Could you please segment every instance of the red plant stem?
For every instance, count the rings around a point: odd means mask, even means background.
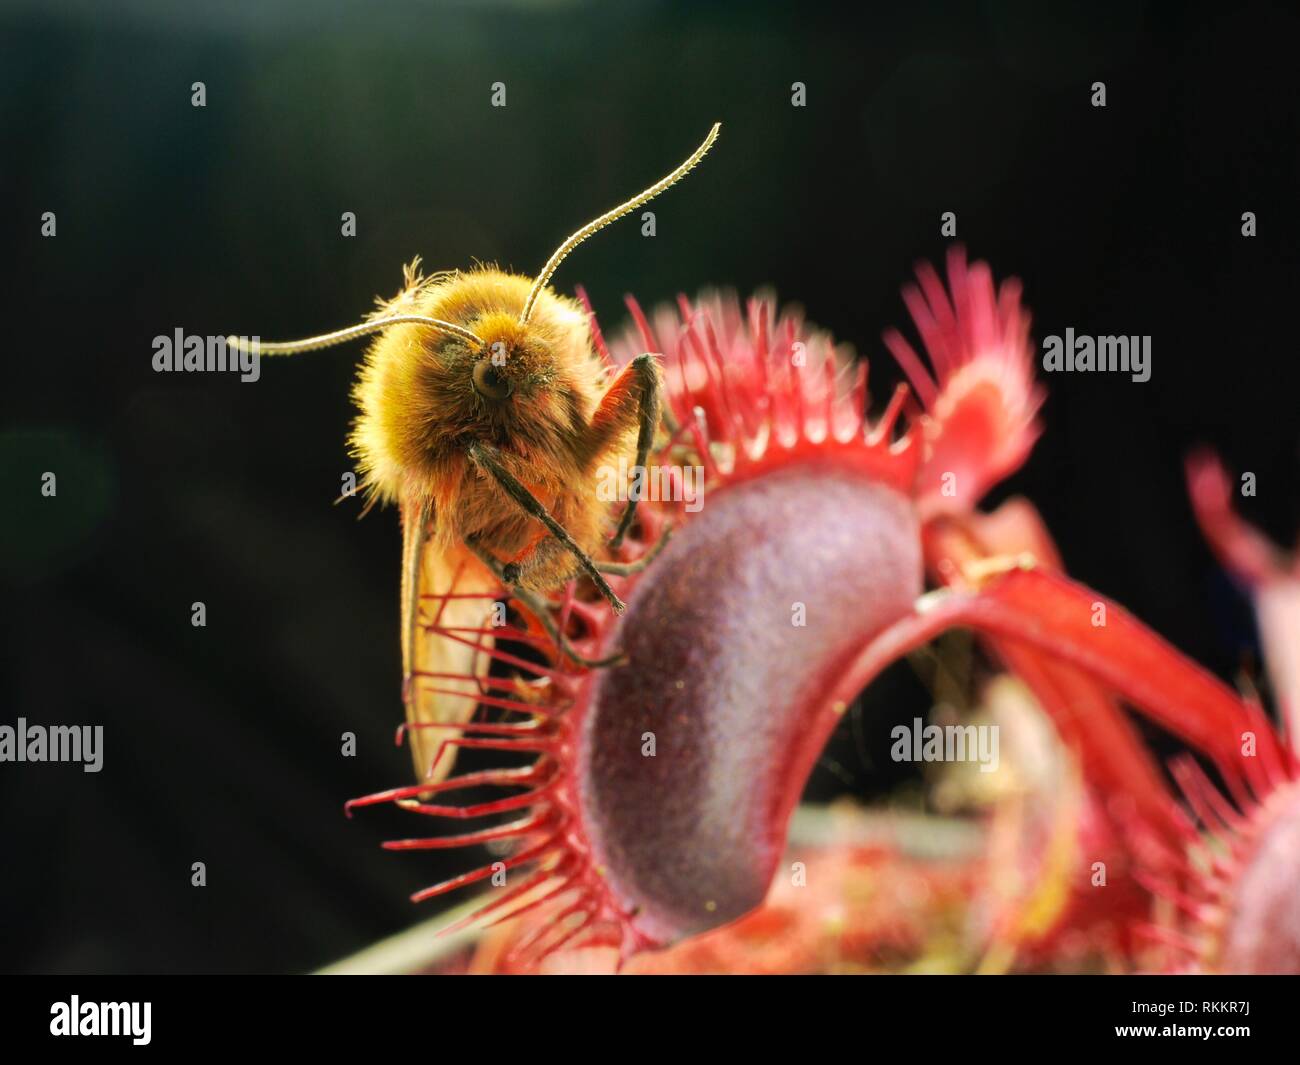
[[[1275,733],[1261,711],[1183,655],[1116,604],[1084,586],[1040,569],[1021,569],[994,579],[978,592],[944,591],[922,598],[916,610],[887,629],[857,658],[838,683],[837,698],[852,699],[887,663],[953,627],[965,627],[1035,647],[1053,659],[1073,665],[1098,680],[1177,737],[1208,755],[1225,776],[1238,772],[1243,763],[1243,735],[1253,732],[1258,756],[1266,772],[1284,763]],[[820,728],[809,729],[809,743],[818,749],[839,718],[828,708]],[[1105,606],[1105,624],[1093,627],[1094,605]]]
[[[1176,860],[1194,828],[1168,788],[1152,755],[1110,691],[1075,667],[1049,657],[1042,650],[1019,642],[985,635],[984,641],[995,655],[1030,688],[1062,737],[1078,754],[1087,777],[1106,800],[1107,815],[1130,827],[1129,849],[1140,847],[1145,841],[1134,837],[1156,835],[1164,851],[1159,856],[1142,847],[1150,861]],[[933,575],[942,582],[962,586],[962,574],[992,558],[1028,555],[1050,572],[1065,572],[1059,554],[1036,509],[1024,500],[1012,500],[991,513],[937,521],[925,528],[926,557]]]
[[[1093,679],[1072,666],[1048,658],[1042,650],[1007,638],[993,638],[988,641],[1007,667],[1027,685],[1050,716],[1065,740],[1080,754],[1085,776],[1108,801],[1108,813],[1116,814],[1116,799],[1132,803],[1133,823],[1156,830],[1166,847],[1163,858],[1177,862],[1179,853],[1176,846],[1195,831],[1160,776],[1158,768],[1130,722],[1121,713],[1111,697]]]

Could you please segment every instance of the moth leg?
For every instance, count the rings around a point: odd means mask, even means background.
[[[619,372],[602,398],[589,427],[587,445],[588,455],[597,456],[635,424],[638,429],[637,439],[636,466],[644,469],[660,421],[662,402],[662,375],[654,356],[648,353],[637,356]],[[634,518],[639,499],[630,498],[610,543],[613,548],[619,547]]]
[[[538,521],[574,556],[600,592],[619,615],[627,608],[600,573],[591,557],[575,542],[567,531],[535,496],[504,467],[497,449],[479,440],[469,444],[467,453],[472,462],[495,479],[498,484],[523,511]]]
[[[655,559],[667,544],[672,531],[672,526],[667,526],[654,546],[639,559],[635,561],[626,563],[606,562],[596,562],[597,568],[603,573],[618,576],[625,576],[641,572]]]
[[[562,653],[584,668],[603,668],[616,665],[626,660],[626,656],[621,652],[599,659],[589,659],[577,653],[554,623],[550,615],[549,604],[540,596],[530,590],[514,585],[506,578],[505,567],[473,538],[467,538],[464,543],[471,551],[497,578],[510,587],[511,594],[527,606]]]
[[[567,549],[561,542],[543,531],[540,537],[526,546],[508,562],[504,563],[504,576],[510,583],[535,588],[549,588],[568,578],[572,572],[571,558]]]

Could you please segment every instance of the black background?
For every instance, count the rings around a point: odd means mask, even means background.
[[[296,971],[319,966],[428,915],[405,896],[444,872],[427,857],[381,853],[377,841],[411,827],[381,814],[345,821],[343,799],[408,780],[409,758],[390,744],[398,704],[397,518],[338,505],[355,347],[263,366],[263,379],[153,373],[151,338],[175,330],[291,338],[348,324],[400,284],[400,264],[419,252],[432,269],[492,260],[531,273],[569,230],[662,175],[720,118],[724,135],[703,168],[657,203],[658,236],[646,240],[632,221],[603,232],[560,270],[558,287],[587,286],[608,333],[620,324],[625,290],[648,304],[708,285],[771,286],[870,359],[877,397],[899,378],[878,337],[907,318],[897,293],[917,258],[943,256],[939,214],[952,210],[970,254],[1023,279],[1036,333],[1152,334],[1152,377],[1058,375],[1047,381],[1046,432],[1027,466],[994,496],[1023,491],[1042,509],[1075,575],[1120,600],[1194,657],[1230,678],[1253,642],[1247,612],[1202,545],[1185,499],[1181,459],[1199,441],[1259,478],[1246,513],[1287,543],[1300,523],[1296,405],[1297,16],[1281,8],[1123,4],[1110,14],[1031,3],[894,4],[855,16],[805,5],[587,4],[85,3],[0,5],[0,227],[4,228],[6,333],[0,403],[0,579],[4,602],[3,721],[104,724],[105,770],[94,776],[67,765],[0,765],[0,969],[19,971]],[[813,794],[884,790],[839,738],[841,773],[814,776]],[[39,496],[42,471],[58,471],[57,499]],[[209,887],[189,887],[192,861],[207,862]],[[339,756],[342,731],[359,735],[358,757]],[[58,237],[40,237],[41,212],[57,212]],[[508,107],[488,106],[493,81],[507,83]],[[357,213],[356,239],[340,236],[341,212]],[[207,628],[190,626],[192,601],[207,603]],[[807,107],[790,106],[791,82],[807,83]],[[191,107],[191,83],[206,82],[207,108]],[[1107,83],[1107,108],[1089,105],[1095,80]],[[1259,236],[1241,237],[1245,210],[1257,213]]]

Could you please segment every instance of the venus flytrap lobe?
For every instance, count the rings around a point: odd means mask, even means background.
[[[898,333],[885,338],[914,384],[922,410],[897,432],[908,390],[896,391],[878,418],[867,418],[866,367],[843,356],[826,336],[761,301],[713,295],[647,316],[630,302],[634,326],[611,345],[622,365],[640,349],[663,352],[667,398],[665,424],[652,449],[656,462],[701,464],[710,480],[709,506],[692,515],[673,501],[643,504],[627,550],[644,559],[669,523],[677,530],[658,558],[620,584],[630,606],[622,618],[582,583],[528,604],[499,585],[489,593],[511,600],[513,629],[475,648],[495,666],[478,702],[484,716],[461,726],[445,745],[533,753],[537,760],[524,768],[480,771],[367,796],[352,807],[388,802],[442,821],[510,814],[511,821],[470,832],[397,841],[395,850],[437,849],[513,838],[504,884],[486,895],[476,920],[485,926],[519,917],[503,966],[522,969],[563,948],[604,946],[620,958],[725,924],[761,904],[781,860],[787,825],[811,767],[847,705],[888,663],[955,626],[974,630],[1028,679],[1065,739],[1083,751],[1089,775],[1141,813],[1170,869],[1187,832],[1119,716],[1116,695],[1207,755],[1230,782],[1243,779],[1256,794],[1294,769],[1262,714],[1106,598],[1065,578],[1052,563],[1050,541],[1016,545],[1023,511],[980,516],[973,508],[988,487],[1023,463],[1040,428],[1027,321],[1014,283],[995,289],[988,267],[952,252],[947,288],[927,266],[905,294],[930,358],[928,367]],[[440,611],[462,593],[454,575],[431,595],[429,631],[452,639]],[[620,650],[621,662],[590,671],[547,636],[558,630],[584,657]],[[494,869],[485,866],[416,893],[417,901],[489,879]],[[447,794],[478,784],[502,788],[502,798],[469,805],[448,805]],[[1246,732],[1258,739],[1258,758],[1244,764],[1237,748]],[[979,536],[1017,546],[1001,557],[980,547]],[[1084,727],[1070,717],[1078,697],[1096,717]],[[945,587],[923,595],[925,568]],[[792,624],[791,603],[805,605],[801,624]]]
[[[579,671],[551,653],[546,666],[524,666],[499,643],[485,653],[516,670],[515,687],[484,700],[484,705],[533,719],[467,725],[457,746],[517,746],[525,736],[540,757],[530,770],[444,781],[448,789],[478,783],[526,786],[526,792],[471,809],[473,815],[530,809],[515,827],[521,845],[512,859],[532,870],[486,904],[489,921],[544,903],[554,919],[518,947],[521,957],[537,957],[567,944],[602,942],[625,953],[723,923],[760,903],[779,855],[787,820],[830,726],[836,679],[882,631],[909,614],[922,589],[920,521],[913,494],[927,451],[918,432],[895,433],[907,391],[897,389],[879,418],[866,419],[866,367],[835,347],[828,336],[756,299],[743,310],[732,297],[712,296],[656,314],[653,325],[632,302],[634,330],[615,341],[614,359],[626,365],[637,349],[663,351],[669,404],[654,455],[660,463],[702,465],[710,486],[710,504],[695,515],[670,502],[642,506],[641,553],[668,522],[681,527],[660,557],[626,583],[632,606],[621,621],[579,588],[549,605],[559,629],[576,624],[573,642],[585,655],[617,647],[626,660],[604,672]],[[463,812],[430,801],[433,791],[418,784],[358,800],[363,804],[395,800],[430,816],[461,816]],[[807,598],[808,588],[819,592],[801,627],[790,626],[790,603]],[[488,876],[487,867],[419,893],[425,898]],[[976,268],[973,298],[984,299],[987,268]],[[402,848],[446,846],[451,839],[401,841]],[[656,737],[655,758],[640,753],[646,734]],[[459,594],[454,581],[440,591],[448,603]],[[958,282],[966,281],[965,264],[954,259]]]

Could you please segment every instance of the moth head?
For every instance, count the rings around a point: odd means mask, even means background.
[[[575,389],[573,343],[565,330],[554,329],[551,314],[542,314],[522,325],[516,315],[501,311],[490,311],[477,317],[470,326],[483,342],[477,349],[462,347],[463,355],[450,370],[448,384],[455,388],[459,422],[470,436],[504,447],[527,451],[539,447],[552,450],[558,437],[576,429],[570,402],[565,399]]]
[[[481,338],[482,345],[472,352],[463,371],[479,406],[487,413],[499,412],[503,405],[524,406],[553,380],[557,370],[555,352],[539,330],[520,323],[513,315],[492,311],[473,323],[474,332]]]

